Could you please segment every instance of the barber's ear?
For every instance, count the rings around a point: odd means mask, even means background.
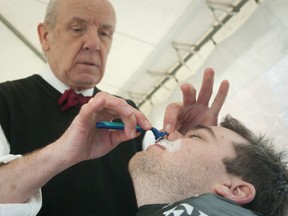
[[[44,23],[40,23],[38,26],[37,31],[38,31],[38,35],[42,48],[43,52],[45,52],[49,49],[48,36],[48,26],[45,24]]]
[[[255,198],[256,192],[255,187],[251,184],[240,179],[235,182],[235,181],[229,185],[224,183],[222,184],[217,184],[214,188],[217,194],[222,196],[228,199],[232,200],[237,203],[241,205],[250,203]]]

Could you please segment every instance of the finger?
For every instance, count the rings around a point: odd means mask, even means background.
[[[151,128],[152,127],[150,123],[144,114],[138,110],[127,103],[124,99],[113,96],[103,92],[102,96],[100,93],[99,97],[105,97],[106,100],[105,107],[110,114],[113,113],[113,116],[117,116],[121,119],[125,126],[125,132],[129,137],[134,138],[136,133],[136,127],[138,123],[143,129],[147,130]]]
[[[152,125],[148,119],[145,115],[145,114],[140,111],[136,109],[134,111],[134,115],[136,119],[138,125],[142,128],[146,130],[147,130],[151,129]]]
[[[122,131],[117,130],[111,132],[111,143],[113,144],[113,148],[114,147],[119,144],[119,143],[124,142],[132,138],[128,136],[127,137],[126,133],[122,133],[124,132]],[[133,138],[137,137],[137,136],[141,134],[138,131]]]
[[[90,120],[95,118],[91,118],[95,113],[96,112],[102,109],[103,109],[104,106],[106,102],[105,98],[100,98],[97,100],[93,98],[91,98],[88,103],[82,106],[78,116],[78,120],[79,118],[80,122],[85,123],[91,122],[92,121]]]
[[[136,130],[137,122],[134,114],[132,114],[132,115],[128,117],[126,116],[122,116],[122,117],[120,116],[121,119],[124,124],[125,134],[131,139],[133,139],[136,135]]]
[[[106,102],[104,108],[112,110],[109,112],[114,114],[113,115],[129,116],[133,114],[133,110],[130,108],[133,108],[129,105],[127,103],[124,99],[116,97],[106,93],[102,92],[96,94],[95,99],[105,98]]]
[[[213,116],[218,116],[223,105],[225,101],[228,94],[229,88],[229,82],[227,80],[223,80],[220,86],[213,102],[210,109]]]
[[[209,104],[210,99],[213,92],[214,76],[214,70],[210,68],[206,68],[208,69],[205,69],[203,76],[201,88],[199,94],[197,101],[198,102],[203,105],[208,106]]]
[[[177,123],[178,117],[183,111],[183,104],[181,103],[171,103],[166,107],[163,124],[163,127],[166,132],[170,133],[175,130],[175,128]]]
[[[132,107],[131,107],[133,114],[130,116],[121,116],[120,114],[120,117],[123,122],[125,126],[125,132],[126,130],[128,135],[129,133],[130,138],[135,138],[136,134],[136,129],[137,125],[138,125],[145,130],[147,130],[151,129],[152,126],[148,119],[147,119],[143,113],[136,109]]]
[[[183,106],[186,107],[191,105],[195,103],[196,101],[196,89],[193,87],[194,86],[188,83],[185,83],[180,86],[182,92],[183,98]]]

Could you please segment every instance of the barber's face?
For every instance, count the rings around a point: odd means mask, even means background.
[[[232,131],[225,128],[214,126],[216,127],[200,127],[189,131],[183,136],[175,132],[169,136],[177,140],[176,146],[181,142],[181,147],[176,151],[169,152],[166,148],[158,144],[149,146],[146,151],[137,153],[131,160],[129,166],[132,178],[143,178],[152,183],[150,184],[159,184],[159,187],[165,188],[175,194],[182,190],[182,193],[187,195],[188,190],[193,194],[188,195],[200,194],[209,192],[213,192],[213,185],[225,181],[227,174],[222,160],[227,157],[232,158],[236,157],[232,142],[243,142],[246,140]]]
[[[114,12],[111,6],[107,1],[99,0],[60,0],[58,6],[57,11],[56,24],[54,28],[48,29],[46,37],[47,39],[47,43],[42,42],[42,46],[52,70],[59,79],[67,85],[78,90],[94,87],[103,77],[107,58],[112,42],[112,37],[115,29],[116,19]]]

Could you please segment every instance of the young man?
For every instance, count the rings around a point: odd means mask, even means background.
[[[184,136],[176,132],[171,133],[168,138],[174,140],[168,145],[162,142],[150,146],[147,150],[134,155],[129,164],[130,173],[132,177],[139,209],[137,216],[170,216],[174,215],[181,216],[250,216],[254,215],[273,216],[285,216],[288,212],[288,171],[286,165],[283,161],[283,154],[275,152],[271,143],[262,136],[258,137],[238,121],[227,115],[223,120],[220,127],[213,126],[209,127],[199,125],[188,131]]]

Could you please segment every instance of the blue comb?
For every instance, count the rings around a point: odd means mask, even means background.
[[[124,124],[119,122],[118,122],[101,121],[96,123],[96,128],[101,129],[107,129],[120,130],[124,130]],[[156,141],[160,140],[160,139],[164,138],[165,135],[167,135],[167,132],[162,132],[157,129],[153,127],[152,126],[151,130],[153,133]],[[144,132],[145,130],[138,125],[136,127],[136,131],[139,132]]]

